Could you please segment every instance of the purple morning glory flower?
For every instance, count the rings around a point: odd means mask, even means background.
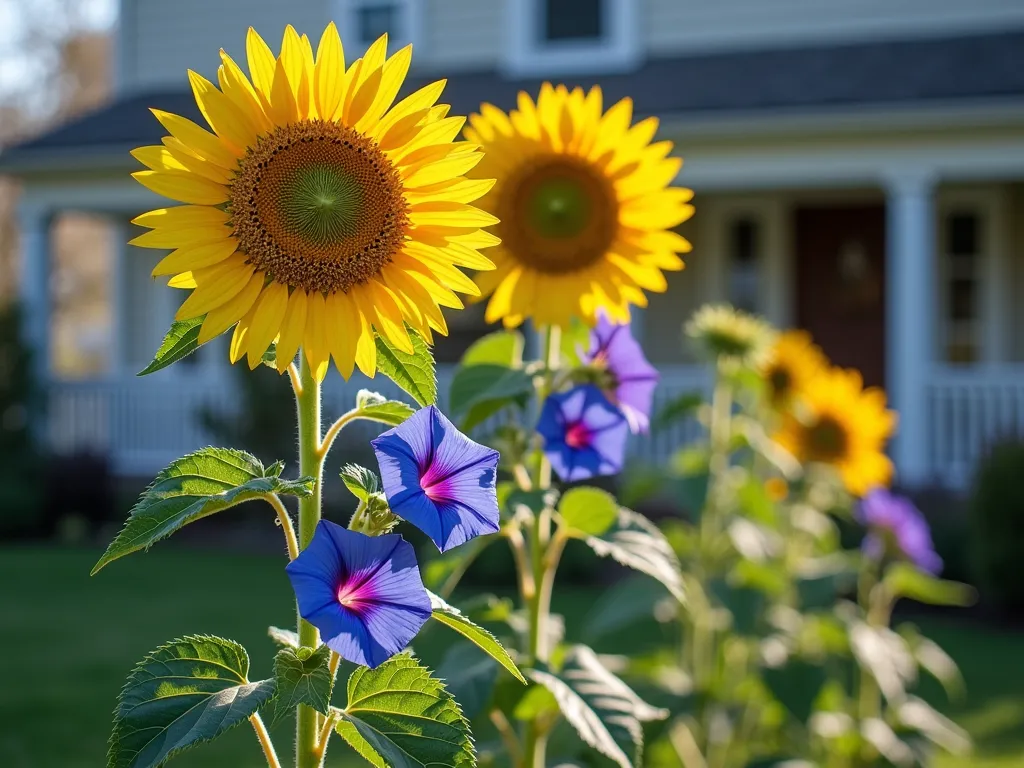
[[[589,350],[580,356],[583,362],[606,370],[610,376],[610,388],[604,392],[612,402],[619,407],[625,416],[632,433],[648,431],[654,393],[659,377],[657,370],[648,362],[639,343],[632,335],[628,325],[612,324],[603,311],[598,314],[598,322],[591,332]]]
[[[419,411],[397,427],[384,433],[372,441],[380,468],[384,491],[393,512],[424,531],[443,553],[481,534],[496,533],[499,529],[499,514],[496,493],[496,474],[499,455],[497,451],[475,442],[462,433],[433,405]]]
[[[371,537],[326,521],[320,521],[309,545],[285,568],[297,598],[300,615],[320,630],[326,644],[344,659],[373,668],[404,649],[431,615],[430,601],[421,579],[413,547],[398,534]]]
[[[582,385],[564,393],[551,395],[545,400],[537,428],[544,440],[544,451],[553,468],[564,482],[572,482],[598,475],[614,474],[622,469],[629,426],[622,412],[608,401],[600,389],[593,385]]]
[[[889,546],[894,546],[906,557],[921,569],[936,575],[942,569],[942,560],[935,551],[927,521],[909,499],[895,495],[883,489],[875,489],[868,493],[859,504],[858,520],[869,529],[863,544],[864,551],[872,557],[881,557]]]

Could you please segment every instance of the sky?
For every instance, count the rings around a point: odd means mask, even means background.
[[[88,30],[108,29],[116,20],[118,0],[0,0],[0,103],[16,94],[23,93],[30,87],[33,78],[51,63],[42,58],[33,56],[31,47],[25,44],[26,37],[33,28],[37,28],[48,19],[56,19],[55,24],[74,24]],[[69,23],[68,18],[76,19]],[[66,13],[70,7],[72,13]]]

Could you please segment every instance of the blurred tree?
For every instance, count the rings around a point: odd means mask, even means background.
[[[34,532],[38,523],[41,461],[31,429],[40,406],[39,394],[34,382],[30,351],[21,343],[19,310],[15,304],[0,309],[0,486],[3,490],[3,502],[0,506],[0,538]]]

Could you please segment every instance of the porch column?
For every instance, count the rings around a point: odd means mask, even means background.
[[[899,413],[899,425],[892,449],[899,484],[911,487],[929,482],[929,455],[926,394],[934,356],[935,297],[937,286],[935,244],[934,175],[922,172],[911,172],[887,179],[887,288],[886,311],[887,339],[887,386],[890,403]]]
[[[23,338],[33,353],[33,362],[38,382],[44,383],[50,372],[50,332],[51,298],[49,289],[51,260],[51,233],[52,213],[45,209],[24,205],[19,207],[18,218],[21,257],[20,272],[20,299],[23,318]]]

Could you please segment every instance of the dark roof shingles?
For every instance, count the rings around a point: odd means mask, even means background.
[[[1024,95],[1024,30],[951,38],[931,38],[822,45],[808,47],[650,58],[639,68],[629,73],[564,79],[567,85],[602,85],[607,103],[631,95],[638,114],[698,113],[891,104]],[[147,108],[156,107],[200,121],[192,95],[182,92],[133,94],[10,150],[0,157],[0,167],[58,151],[158,143],[164,132]],[[506,107],[514,104],[518,90],[536,91],[541,80],[510,80],[492,71],[451,76],[444,96],[455,114],[469,114],[485,100]],[[406,87],[413,89],[427,80],[415,77]]]

